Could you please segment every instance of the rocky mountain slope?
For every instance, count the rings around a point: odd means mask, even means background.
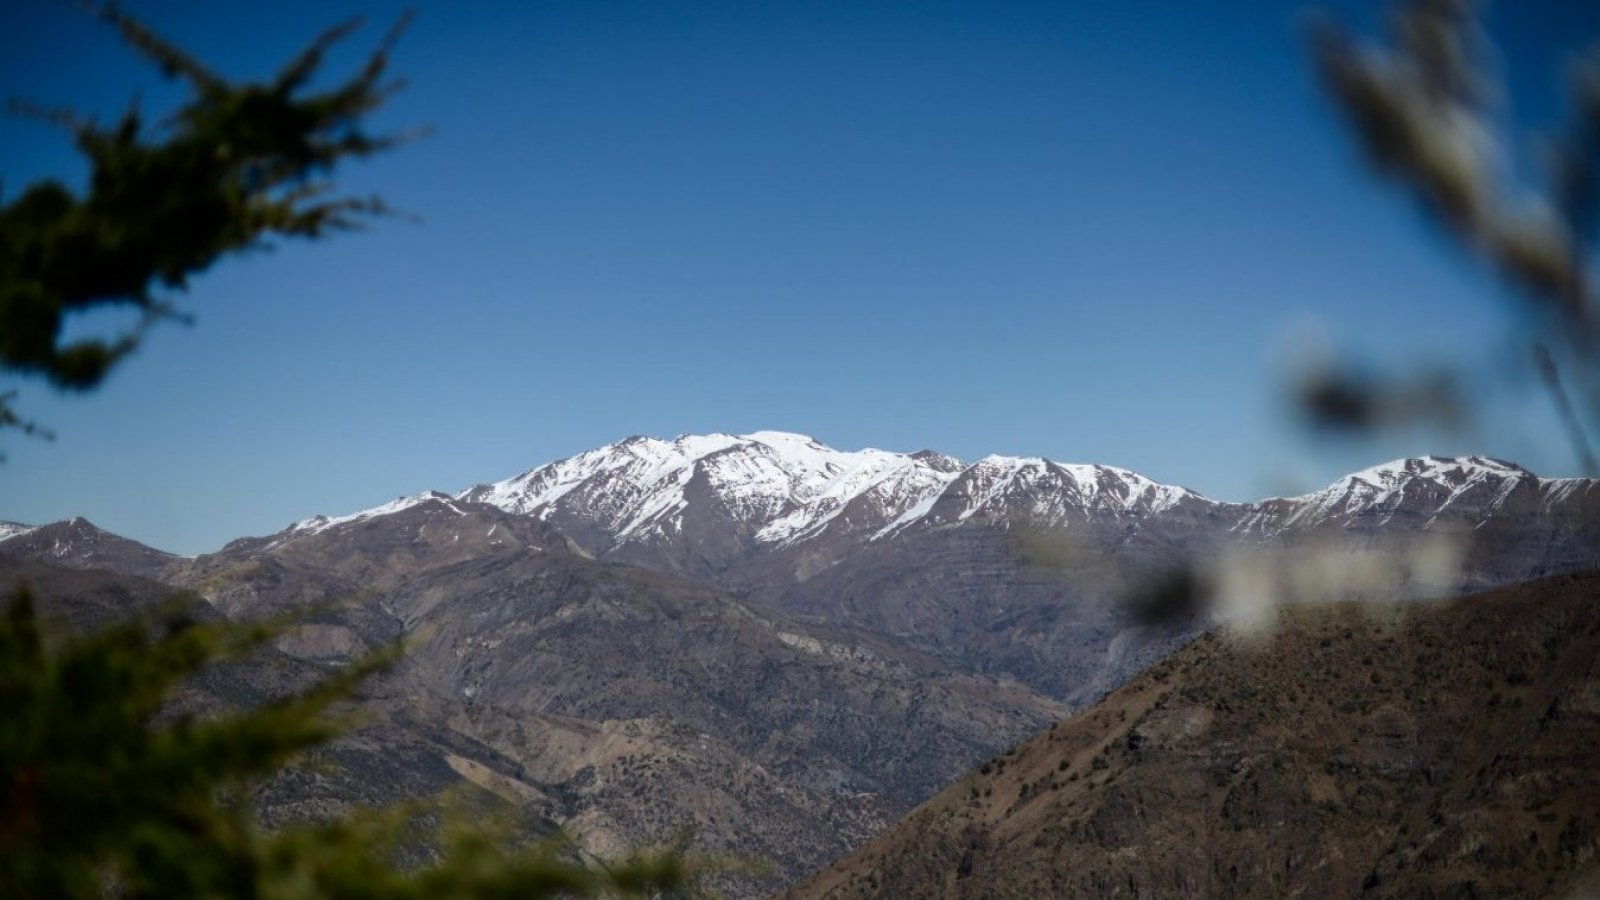
[[[703,848],[774,858],[775,879],[736,885],[736,895],[758,893],[847,850],[989,754],[1102,695],[1237,609],[1196,605],[1185,615],[1149,622],[1130,616],[1127,601],[1182,583],[1224,599],[1244,594],[1262,601],[1421,597],[1600,567],[1600,481],[1541,479],[1511,464],[1482,458],[1401,460],[1354,474],[1308,496],[1229,505],[1113,467],[994,456],[970,464],[934,452],[836,451],[802,435],[764,433],[631,439],[456,493],[424,492],[354,514],[310,517],[270,536],[242,538],[197,559],[176,558],[101,531],[83,521],[0,528],[0,557],[151,577],[194,590],[229,617],[298,616],[275,649],[298,664],[329,666],[402,638],[411,657],[372,700],[390,731],[348,756],[354,765],[411,786],[465,780],[573,830],[594,850],[666,839],[690,825]],[[368,795],[350,786],[309,785],[281,802],[312,811]],[[385,761],[385,743],[407,751]]]
[[[486,504],[528,521],[544,523],[581,554],[680,575],[715,586],[774,612],[871,630],[975,671],[1021,679],[1036,690],[1076,705],[1090,701],[1196,630],[1130,628],[1118,602],[1173,574],[1249,559],[1253,567],[1271,559],[1277,588],[1312,598],[1426,596],[1481,589],[1535,577],[1600,567],[1600,481],[1539,478],[1515,465],[1481,457],[1403,459],[1352,474],[1315,493],[1248,504],[1223,503],[1113,467],[994,455],[970,464],[933,452],[837,451],[803,435],[758,431],[748,435],[685,435],[672,441],[638,436],[451,495],[427,492],[341,518],[313,516],[264,541],[288,544],[352,521],[375,521],[420,504]],[[1208,571],[1199,574],[1227,582],[1231,572]]]
[[[585,558],[542,523],[481,504],[434,498],[389,515],[348,520],[289,540],[243,541],[188,563],[171,581],[191,587],[227,615],[252,618],[297,614],[301,621],[278,641],[277,651],[304,664],[334,665],[402,638],[409,652],[398,670],[372,686],[367,703],[379,720],[329,753],[347,777],[314,780],[272,794],[271,815],[336,811],[345,803],[407,800],[423,787],[466,781],[572,830],[594,852],[618,851],[693,834],[699,849],[772,862],[774,873],[723,885],[742,897],[766,893],[858,844],[987,753],[1065,714],[1065,706],[1010,680],[968,673],[944,660],[857,629],[793,620],[672,575]],[[57,607],[86,602],[69,589]]]
[[[592,841],[602,831],[618,843],[668,839],[676,829],[691,827],[705,835],[705,846],[779,861],[792,875],[802,859],[826,859],[868,835],[968,765],[978,747],[1063,715],[1065,708],[1018,685],[966,674],[938,660],[865,634],[792,622],[760,613],[733,598],[666,576],[570,556],[557,561],[509,554],[455,566],[409,584],[384,601],[416,641],[406,663],[408,676],[432,695],[465,705],[464,731],[531,767],[541,766],[543,736],[525,723],[530,714],[582,720],[612,734],[609,750],[587,754],[589,772],[569,763],[578,818]]]
[[[790,897],[1392,897],[1396,898],[1584,896],[1574,887],[1596,867],[1600,838],[1600,575],[1555,578],[1454,601],[1395,606],[1340,604],[1281,608],[1271,632],[1247,636],[1220,629],[1176,652],[1091,708],[1023,742],[970,773],[882,835],[793,890]]]
[[[382,679],[364,684],[359,697],[362,709],[362,726],[257,787],[254,805],[267,823],[327,815],[358,805],[380,805],[437,799],[447,791],[461,792],[464,801],[504,802],[498,795],[453,771],[451,759],[482,772],[510,771],[515,765],[479,744],[437,725],[417,720],[427,715]],[[76,569],[0,556],[0,598],[8,598],[24,583],[30,588],[46,634],[53,640],[102,628],[137,615],[161,616],[179,610],[202,619],[222,615],[167,585],[143,578],[94,569]],[[327,665],[270,649],[207,667],[172,698],[175,710],[202,715],[259,704],[309,687],[328,673]],[[534,807],[519,803],[522,818],[537,830],[555,827]]]

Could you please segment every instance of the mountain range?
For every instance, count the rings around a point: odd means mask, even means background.
[[[1247,540],[1264,541],[1331,530],[1357,531],[1394,524],[1430,531],[1477,529],[1497,519],[1532,512],[1551,523],[1541,537],[1592,527],[1596,482],[1589,479],[1540,479],[1514,464],[1483,457],[1402,459],[1352,474],[1310,495],[1241,504],[1219,502],[1114,466],[1056,463],[1042,458],[990,456],[970,464],[935,452],[837,451],[803,435],[768,431],[744,435],[685,435],[671,441],[638,436],[541,466],[500,482],[477,485],[453,494],[428,491],[349,515],[310,517],[269,540],[288,541],[425,503],[480,503],[552,524],[591,555],[721,582],[752,566],[776,556],[790,563],[795,580],[864,547],[968,524],[1116,531],[1124,542],[1149,529],[1218,527]],[[1551,549],[1550,566],[1564,566],[1559,550]]]
[[[702,848],[773,859],[774,873],[729,880],[730,893],[753,896],[790,882],[854,847],[985,758],[1094,701],[1223,619],[1241,620],[1284,601],[1423,599],[1600,567],[1600,481],[1540,478],[1510,463],[1480,457],[1403,459],[1349,475],[1310,495],[1228,504],[1118,468],[993,455],[970,464],[936,452],[837,451],[799,434],[760,432],[658,439],[639,436],[455,493],[420,492],[359,513],[311,516],[268,536],[242,538],[194,559],[165,554],[74,520],[37,527],[0,525],[0,560],[106,570],[193,591],[229,617],[302,616],[275,650],[301,665],[330,666],[402,637],[410,648],[405,664],[373,688],[385,738],[354,735],[336,753],[349,775],[273,794],[278,808],[314,810],[385,799],[461,780],[566,826],[596,852],[671,838],[688,827]],[[1141,597],[1175,593],[1185,600],[1162,616],[1131,615]],[[407,749],[401,760],[378,753],[383,743]]]

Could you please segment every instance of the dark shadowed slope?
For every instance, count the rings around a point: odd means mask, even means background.
[[[791,897],[1388,897],[1571,896],[1579,879],[1591,878],[1600,842],[1600,576],[1556,577],[1454,601],[1400,606],[1332,605],[1283,609],[1271,635],[1208,634],[1137,677],[1099,704],[982,765],[882,835],[794,890]]]

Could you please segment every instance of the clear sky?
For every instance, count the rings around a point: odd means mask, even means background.
[[[318,512],[343,513],[427,488],[458,490],[630,435],[795,430],[841,448],[936,449],[970,459],[994,452],[1116,464],[1226,500],[1309,489],[1351,469],[1403,454],[1480,452],[1514,459],[1545,475],[1576,468],[1538,394],[1507,390],[1487,423],[1460,434],[1410,434],[1379,444],[1316,446],[1281,415],[1284,364],[1313,332],[1378,363],[1416,358],[1491,358],[1506,352],[1507,298],[1368,174],[1315,85],[1303,52],[1307,6],[1291,2],[503,2],[421,2],[394,64],[409,83],[378,120],[391,126],[432,125],[433,136],[344,173],[349,191],[377,191],[423,220],[224,262],[196,282],[184,301],[198,324],[163,328],[97,393],[63,397],[24,381],[19,406],[60,433],[53,444],[0,434],[0,519],[37,523],[77,515],[164,549],[195,554]],[[53,0],[0,3],[0,93],[114,116],[137,90],[154,110],[174,94],[94,21]],[[369,22],[330,71],[347,74],[402,5],[370,2],[126,2],[125,7],[230,76],[265,76],[322,28],[352,13]],[[1600,31],[1600,3],[1537,1],[1496,6],[1492,18],[1521,116],[1547,122],[1557,114],[1562,55]],[[31,120],[0,121],[0,175],[9,189],[47,175],[81,184],[83,170],[63,135]],[[1346,2],[1338,14],[1370,26],[1377,6]]]

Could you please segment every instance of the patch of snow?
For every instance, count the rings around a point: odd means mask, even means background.
[[[872,539],[876,540],[891,536],[908,526],[924,518],[929,514],[943,492],[929,494],[900,515],[883,528],[873,534]]]
[[[1321,490],[1290,498],[1270,498],[1256,505],[1277,504],[1291,509],[1280,522],[1269,517],[1254,517],[1241,528],[1277,530],[1312,527],[1331,520],[1373,512],[1379,513],[1378,524],[1387,523],[1407,491],[1432,487],[1446,493],[1427,524],[1464,497],[1476,492],[1489,494],[1485,514],[1501,507],[1521,483],[1538,483],[1538,479],[1521,466],[1484,456],[1449,457],[1427,456],[1389,461],[1342,477]]]
[[[458,515],[465,515],[464,511],[454,504],[452,496],[435,491],[429,491],[414,495],[399,497],[385,504],[347,515],[335,516],[317,515],[294,523],[287,530],[293,536],[316,534],[336,526],[400,512],[428,501],[438,501]]]

